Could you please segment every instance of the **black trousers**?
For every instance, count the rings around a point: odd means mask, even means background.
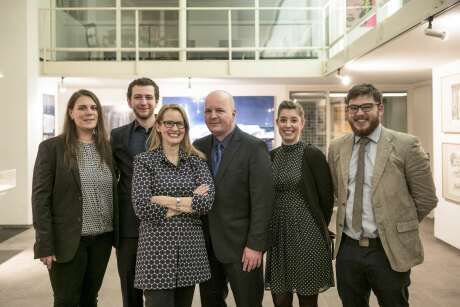
[[[98,294],[100,289],[110,256],[112,247],[113,232],[92,236],[87,236],[81,237],[79,246],[74,257],[70,262],[62,263],[53,262],[52,266],[49,272],[50,279],[54,295],[54,307],[96,307]]]
[[[336,272],[338,292],[344,307],[369,307],[370,290],[372,290],[376,296],[381,307],[405,307],[409,306],[409,297],[408,288],[410,284],[410,271],[404,272],[397,272],[392,269],[379,240],[373,247],[360,247],[356,241],[343,235],[336,261]]]
[[[144,290],[145,300],[145,307],[191,307],[193,300],[195,286],[188,287],[182,287],[173,289],[157,290]]]
[[[262,264],[260,267],[249,272],[242,271],[242,262],[232,263],[221,263],[215,256],[212,249],[208,249],[208,257],[210,262],[211,272],[211,278],[210,280],[200,284],[200,295],[202,307],[226,307],[225,299],[228,294],[227,282],[229,282],[232,290],[237,307],[261,307],[264,293]]]
[[[134,288],[135,269],[137,249],[138,242],[138,238],[120,238],[119,242],[119,246],[116,251],[117,259],[117,263],[118,271],[120,279],[123,303],[123,307],[143,307],[143,293],[141,289]]]

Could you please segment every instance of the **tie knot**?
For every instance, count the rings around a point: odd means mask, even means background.
[[[371,140],[367,137],[361,137],[358,142],[359,144],[363,144],[364,146],[368,144]]]
[[[221,151],[223,151],[224,147],[223,144],[219,143],[217,143],[216,146],[216,150]]]

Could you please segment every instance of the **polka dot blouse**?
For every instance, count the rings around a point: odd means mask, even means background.
[[[180,150],[178,165],[172,164],[166,157],[160,148],[153,151],[143,153],[135,157],[133,179],[132,184],[133,204],[135,212],[140,221],[138,250],[136,262],[135,281],[135,287],[141,289],[169,289],[194,285],[204,281],[210,279],[210,271],[201,224],[200,215],[205,214],[211,209],[215,192],[212,178],[206,162],[195,156],[188,156]],[[160,195],[176,197],[192,197],[192,205],[193,213],[184,213],[170,218],[166,218],[167,209],[150,201],[151,197]],[[207,195],[196,195],[192,192],[201,184],[206,184],[209,188]]]

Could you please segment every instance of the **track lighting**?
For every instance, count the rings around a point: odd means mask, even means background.
[[[440,39],[443,40],[447,39],[447,33],[446,31],[436,30],[432,29],[433,16],[430,16],[428,19],[428,27],[424,30],[424,34],[428,36],[435,37]]]

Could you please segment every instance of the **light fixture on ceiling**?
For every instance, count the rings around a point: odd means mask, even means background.
[[[433,16],[430,16],[428,19],[428,27],[424,30],[424,34],[428,36],[435,37],[440,39],[443,40],[447,39],[448,35],[447,31],[437,30],[436,30],[432,28]]]
[[[59,92],[61,93],[65,93],[67,89],[65,88],[64,83],[64,76],[61,76],[61,81],[58,87],[59,88]]]
[[[337,70],[336,77],[340,79],[342,84],[345,85],[349,85],[351,82],[351,78],[347,75],[343,75],[341,72],[341,68],[340,68],[338,69]]]
[[[3,78],[4,76],[4,75],[1,71],[0,73],[0,78]]]

